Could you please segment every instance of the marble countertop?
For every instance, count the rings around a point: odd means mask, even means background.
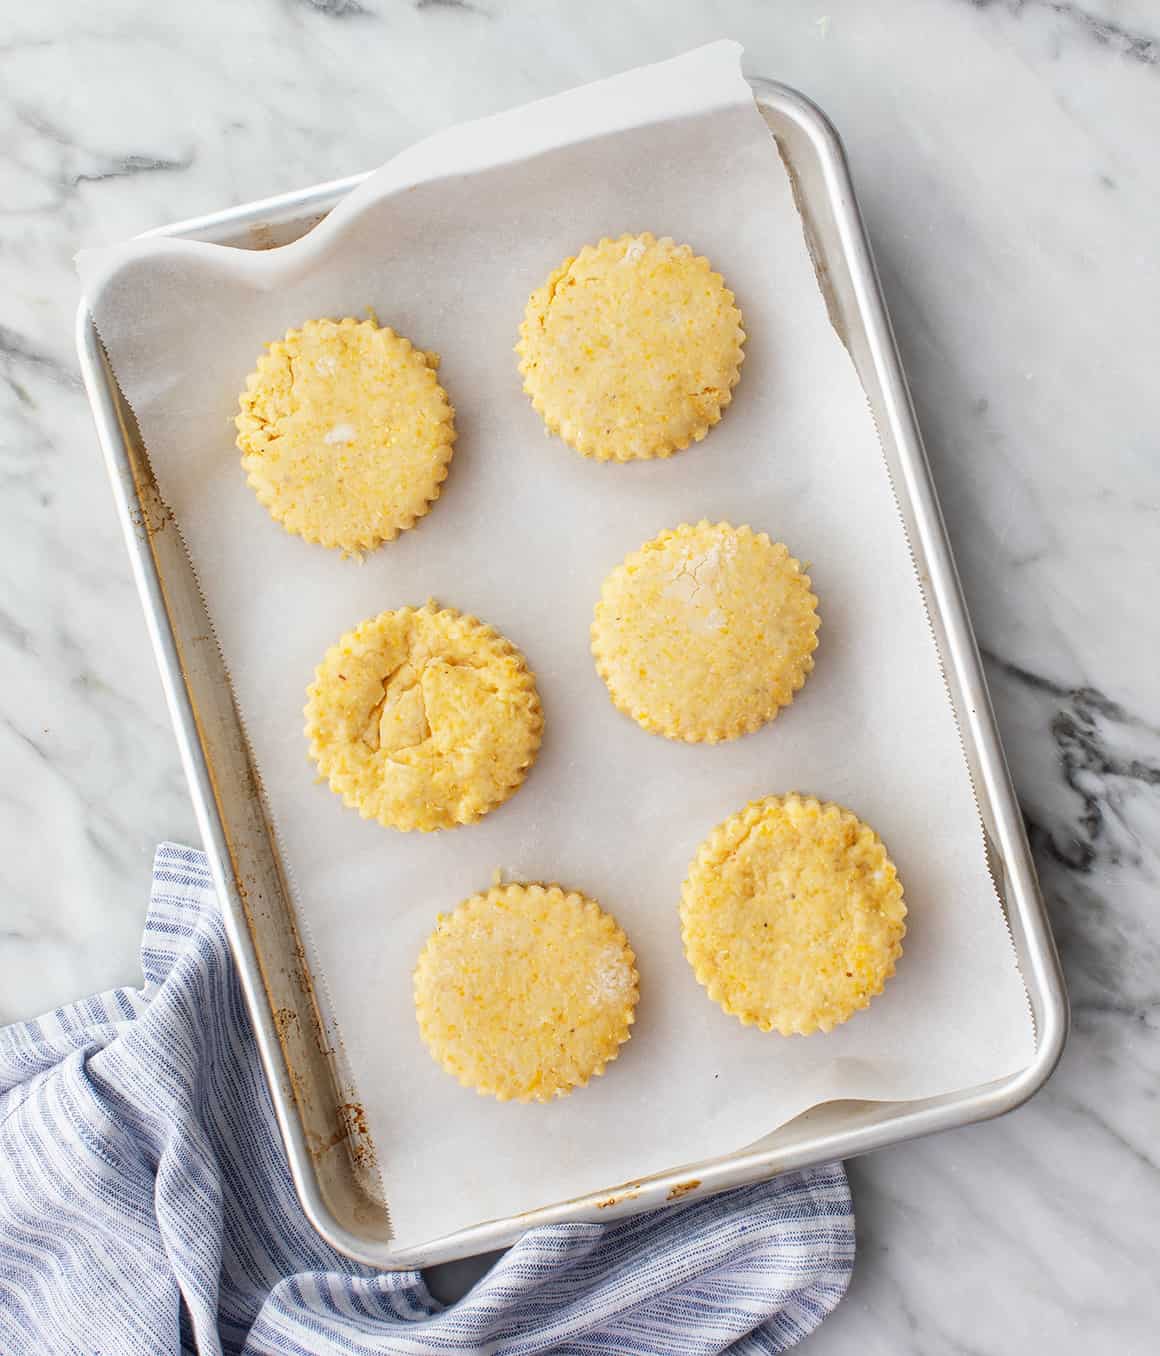
[[[849,1297],[802,1349],[880,1354],[1153,1351],[1158,1300],[1160,1017],[1160,690],[1157,686],[1160,495],[1156,127],[1160,126],[1160,17],[1146,0],[897,0],[888,7],[838,0],[817,3],[477,0],[200,0],[196,6],[63,0],[9,8],[0,22],[0,559],[0,756],[5,772],[0,819],[0,1021],[30,1016],[68,998],[139,978],[137,947],[154,842],[198,837],[73,355],[74,250],[176,219],[371,167],[427,132],[728,35],[745,43],[747,70],[793,84],[822,104],[844,136],[889,300],[1069,980],[1075,1025],[1060,1069],[1043,1094],[1006,1119],[875,1155],[850,1165],[859,1226],[859,1257]]]

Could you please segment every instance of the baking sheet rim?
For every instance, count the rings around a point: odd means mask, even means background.
[[[1003,878],[997,881],[1036,1025],[1037,1053],[1028,1068],[995,1083],[917,1102],[868,1104],[882,1109],[878,1117],[801,1140],[789,1148],[750,1149],[507,1218],[484,1222],[414,1247],[395,1249],[388,1238],[360,1233],[342,1223],[324,1193],[290,1088],[294,1083],[261,974],[263,960],[240,892],[172,621],[136,487],[117,402],[121,400],[83,297],[78,311],[77,348],[192,795],[296,1186],[305,1213],[319,1233],[346,1255],[372,1266],[397,1269],[431,1264],[507,1245],[528,1228],[554,1222],[609,1218],[767,1178],[787,1170],[861,1153],[934,1131],[986,1119],[1018,1106],[1042,1086],[1060,1058],[1067,1031],[1067,1005],[1059,965],[993,717],[984,678],[839,138],[820,110],[801,94],[773,81],[753,81],[758,104],[807,137],[818,161],[853,290],[856,310],[886,408],[870,403],[881,435],[888,430],[905,477],[894,490],[914,518],[918,541],[912,540],[928,612],[944,634],[936,639],[969,766],[984,820],[990,819],[999,842],[987,835]],[[253,247],[271,243],[270,229],[291,222],[309,228],[367,176],[358,175],[163,227],[144,233],[236,241],[248,229]],[[825,1103],[790,1122],[776,1134],[819,1116]],[[953,699],[958,686],[966,709]]]

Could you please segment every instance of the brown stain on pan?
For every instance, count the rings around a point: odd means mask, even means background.
[[[330,1135],[324,1137],[307,1130],[308,1147],[312,1156],[316,1158],[325,1154],[345,1140],[352,1139],[357,1142],[350,1146],[350,1152],[357,1161],[367,1161],[369,1156],[365,1148],[360,1149],[357,1140],[368,1135],[365,1109],[358,1103],[349,1102],[339,1104],[336,1109],[336,1127]]]
[[[675,1185],[669,1190],[666,1199],[669,1203],[681,1199],[701,1186],[701,1179],[695,1178]]]
[[[630,1200],[637,1198],[640,1194],[640,1190],[628,1190],[619,1193],[615,1193],[607,1198],[596,1202],[596,1209],[603,1210],[616,1206]]]
[[[369,1134],[366,1117],[365,1109],[360,1103],[348,1102],[339,1105],[338,1112],[351,1134],[365,1136]]]

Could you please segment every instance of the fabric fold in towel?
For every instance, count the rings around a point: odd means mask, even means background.
[[[339,1255],[312,1230],[297,1204],[205,858],[195,850],[165,843],[158,849],[142,950],[145,987],[102,994],[0,1031],[0,1346],[7,1356],[159,1356],[163,1353],[241,1353],[245,1356],[409,1356],[451,1352],[522,1356],[545,1352],[700,1356],[727,1351],[742,1356],[783,1351],[817,1326],[846,1290],[854,1257],[853,1213],[845,1173],[837,1164],[615,1223],[554,1225],[527,1233],[460,1302],[447,1308],[433,1298],[419,1272],[376,1273]]]

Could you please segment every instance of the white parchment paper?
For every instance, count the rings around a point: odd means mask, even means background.
[[[378,1151],[394,1227],[403,1245],[742,1147],[822,1099],[917,1099],[1005,1076],[1031,1061],[1034,1039],[1026,998],[991,881],[964,759],[867,403],[815,283],[785,171],[741,74],[736,44],[724,43],[435,137],[392,161],[300,243],[260,254],[189,242],[143,241],[80,256],[80,272],[119,379],[137,414],[160,486],[192,553],[286,854],[297,905],[322,971]],[[792,789],[845,803],[879,830],[899,868],[910,912],[905,954],[884,995],[835,1033],[791,1040],[746,1029],[708,1002],[681,954],[678,889],[699,841],[751,798]],[[365,616],[431,597],[483,617],[521,646],[537,675],[547,721],[543,748],[524,788],[480,824],[434,835],[400,834],[363,821],[313,778],[301,729],[305,687],[327,645]],[[602,236],[647,230],[689,242],[723,273],[744,312],[748,352],[733,404],[706,440],[665,462],[600,465],[547,438],[521,389],[512,348],[527,295],[562,258]],[[236,397],[264,342],[311,317],[361,314],[367,306],[419,345],[442,353],[441,377],[457,409],[458,441],[446,489],[427,519],[359,564],[283,533],[247,489],[232,438]],[[643,992],[633,1038],[603,1079],[551,1106],[502,1105],[467,1092],[434,1064],[417,1038],[410,971],[436,914],[490,883],[497,866],[511,878],[558,881],[596,896],[624,925],[638,953]],[[823,616],[815,671],[791,707],[759,733],[719,747],[679,745],[645,733],[615,711],[588,655],[588,624],[605,573],[659,529],[705,517],[763,528],[808,564]]]

